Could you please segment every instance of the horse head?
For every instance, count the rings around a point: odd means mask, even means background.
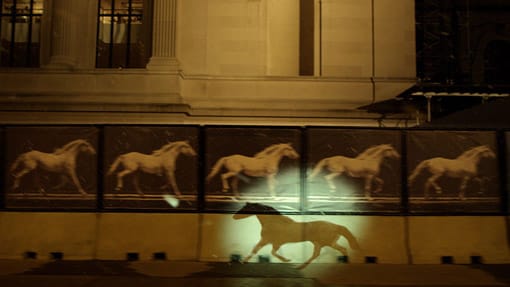
[[[258,203],[253,203],[247,202],[246,204],[233,215],[233,219],[240,219],[248,217],[258,213],[278,214],[282,214],[272,207]]]
[[[92,155],[96,154],[96,150],[94,148],[89,142],[85,141],[83,141],[79,146],[79,151],[87,153]]]
[[[479,154],[481,157],[492,158],[496,158],[496,154],[486,145],[485,145],[478,147],[480,151],[479,150]]]
[[[62,154],[71,151],[78,151],[85,152],[91,154],[95,154],[96,152],[95,150],[89,142],[83,139],[78,139],[68,143],[60,148],[56,149],[54,153],[57,154]]]
[[[485,157],[490,158],[495,158],[496,156],[494,152],[486,145],[482,145],[470,149],[466,151],[457,158],[471,159]]]
[[[197,155],[196,151],[192,148],[188,141],[183,141],[179,142],[175,142],[178,143],[178,147],[180,152],[181,153],[188,156],[195,156]]]
[[[398,153],[394,147],[389,144],[384,144],[386,145],[382,145],[382,153],[381,151],[382,156],[388,158],[392,158],[396,159],[400,158],[400,154]]]
[[[373,146],[369,148],[368,148],[363,152],[356,157],[358,159],[365,159],[386,158],[393,158],[397,159],[401,157],[400,156],[399,154],[392,145],[388,144],[382,144],[380,145]]]
[[[299,158],[299,155],[296,150],[292,147],[290,143],[286,144],[281,144],[281,154],[291,159],[295,159]]]

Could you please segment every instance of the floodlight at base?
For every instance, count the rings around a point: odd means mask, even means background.
[[[163,197],[166,202],[171,206],[175,208],[179,206],[179,199],[176,198],[170,195],[164,195]]]

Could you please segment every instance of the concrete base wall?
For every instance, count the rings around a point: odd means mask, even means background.
[[[471,256],[481,256],[483,263],[510,263],[510,257],[508,245],[507,230],[508,227],[504,217],[478,217],[474,216],[470,217],[447,217],[428,216],[424,217],[409,217],[409,233],[411,253],[413,259],[413,263],[427,263],[436,264],[441,262],[441,257],[446,256],[452,256],[454,263],[463,264],[471,263]]]
[[[261,238],[261,225],[255,216],[235,220],[230,214],[95,213],[40,212],[0,212],[0,259],[22,259],[27,252],[36,252],[38,259],[50,259],[53,252],[61,252],[64,259],[81,259],[126,260],[128,253],[137,253],[140,260],[153,260],[156,253],[165,254],[167,260],[229,261],[236,255],[246,258]],[[411,217],[391,216],[293,215],[288,217],[297,222],[324,221],[346,227],[355,237],[359,243],[360,249],[351,248],[344,236],[336,242],[347,249],[349,263],[366,263],[368,258],[375,259],[376,263],[405,264],[441,264],[441,256],[451,256],[455,264],[468,264],[474,255],[480,257],[483,263],[510,263],[506,218],[501,216],[421,216]],[[295,231],[297,240],[282,245],[278,252],[292,263],[302,263],[312,256],[313,248],[311,237],[322,238],[328,233],[309,234],[306,227],[298,227]],[[313,263],[335,263],[343,254],[338,250],[325,245]],[[259,250],[249,261],[267,260],[277,263],[282,261],[273,255],[270,243]],[[290,231],[285,229],[286,225],[282,224],[278,229],[282,240],[288,238]],[[274,221],[281,215],[264,215]]]

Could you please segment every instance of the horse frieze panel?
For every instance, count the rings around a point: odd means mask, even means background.
[[[496,136],[494,132],[448,131],[414,131],[409,133],[408,140],[408,184],[411,210],[418,211],[436,210],[470,212],[496,211],[499,206],[498,166],[496,151]]]
[[[397,131],[352,130],[340,129],[312,128],[308,131],[307,176],[307,190],[306,194],[308,210],[320,211],[324,210],[333,211],[353,211],[357,212],[372,211],[398,211],[400,203],[400,189],[401,185],[400,178],[401,134]]]
[[[172,127],[150,126],[142,127],[113,126],[105,128],[104,168],[105,172],[105,208],[171,208],[196,208],[197,188],[197,172],[198,162],[197,158],[198,132],[197,127]]]
[[[7,153],[6,159],[9,164],[7,171],[6,189],[7,193],[6,205],[10,207],[33,208],[88,208],[95,207],[97,190],[97,153],[98,129],[89,127],[10,127],[6,129]]]
[[[258,202],[265,202],[269,204],[284,205],[295,211],[299,208],[300,164],[300,131],[296,129],[238,128],[208,128],[206,134],[206,176],[205,180],[206,200],[206,208],[217,209],[236,210],[241,202],[247,200]]]

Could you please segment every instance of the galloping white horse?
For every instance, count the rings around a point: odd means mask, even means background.
[[[123,187],[123,177],[134,172],[139,171],[160,176],[165,175],[168,182],[167,184],[171,186],[174,192],[177,196],[181,196],[181,193],[176,183],[175,177],[176,161],[177,158],[181,153],[188,156],[194,156],[197,154],[187,141],[178,141],[174,142],[171,142],[152,152],[150,155],[137,152],[131,152],[118,156],[111,166],[107,174],[110,175],[114,173],[121,164],[124,169],[117,173],[117,184],[115,188],[116,191],[120,191]],[[143,193],[139,186],[139,180],[138,175],[136,172],[133,177],[134,186],[138,194],[143,195]]]
[[[304,268],[319,256],[323,247],[328,246],[339,251],[345,256],[347,256],[347,249],[336,242],[343,236],[348,242],[350,247],[355,250],[359,250],[360,246],[355,236],[344,226],[325,221],[298,222],[286,216],[282,215],[274,208],[261,204],[248,202],[247,204],[232,216],[235,220],[246,218],[250,216],[256,216],[261,226],[260,236],[260,240],[253,248],[251,252],[242,262],[248,262],[260,249],[269,244],[273,245],[271,254],[284,262],[289,262],[289,259],[279,254],[278,251],[282,245],[289,243],[295,243],[308,241],[312,243],[314,247],[313,253],[310,258],[298,267],[300,269]],[[260,210],[270,214],[257,214]]]
[[[400,156],[396,150],[389,144],[382,144],[367,149],[354,158],[342,156],[335,156],[322,159],[317,163],[309,177],[309,179],[313,179],[322,169],[326,168],[330,173],[324,177],[327,182],[331,192],[335,192],[336,188],[333,181],[334,178],[344,173],[351,177],[360,178],[365,178],[365,186],[364,184],[365,197],[370,199],[372,192],[376,193],[382,190],[384,181],[377,175],[380,173],[380,166],[384,158],[399,158]],[[378,186],[375,190],[371,191],[372,182],[376,182]]]
[[[290,144],[284,143],[271,145],[253,157],[236,154],[220,158],[215,164],[207,177],[207,181],[210,181],[224,166],[227,170],[227,172],[221,175],[222,184],[223,188],[223,192],[227,192],[229,188],[228,178],[232,178],[232,189],[236,197],[240,196],[238,189],[238,174],[243,173],[246,175],[256,177],[267,177],[269,192],[272,197],[276,197],[275,190],[275,186],[276,182],[275,177],[279,168],[279,163],[283,157],[287,157],[291,159],[297,159],[299,155]]]
[[[68,143],[60,148],[56,149],[54,153],[47,153],[34,150],[19,155],[10,167],[10,171],[14,178],[14,181],[12,189],[15,190],[19,187],[20,179],[29,172],[38,168],[50,172],[58,173],[64,177],[69,176],[76,187],[81,194],[87,194],[80,184],[76,174],[76,158],[79,152],[84,152],[90,154],[96,154],[95,150],[90,143],[83,139],[78,139]],[[44,189],[40,187],[40,192],[45,193]]]
[[[407,180],[410,186],[423,169],[425,169],[431,173],[425,184],[424,194],[425,198],[429,197],[428,193],[430,188],[433,187],[438,194],[442,193],[442,189],[435,181],[443,175],[455,178],[460,178],[462,179],[459,192],[459,198],[463,200],[465,199],[465,191],[467,184],[470,179],[474,179],[481,182],[481,179],[477,176],[478,172],[478,164],[481,158],[494,158],[496,157],[493,151],[487,145],[481,145],[467,150],[455,159],[449,159],[441,157],[430,158],[419,163]]]

